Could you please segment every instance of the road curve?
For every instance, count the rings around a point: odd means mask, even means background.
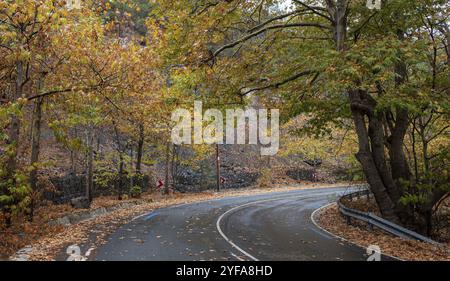
[[[96,250],[90,258],[98,260],[244,260],[367,260],[365,249],[343,242],[333,237],[316,227],[311,220],[311,213],[318,208],[335,200],[340,193],[344,192],[346,188],[319,188],[241,197],[232,197],[159,209],[140,217],[121,227],[108,238],[108,242]]]

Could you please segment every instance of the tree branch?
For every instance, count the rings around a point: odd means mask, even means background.
[[[82,88],[75,89],[77,88],[70,88],[54,90],[49,91],[41,93],[28,97],[27,100],[30,101],[35,99],[52,95],[61,93],[65,93],[73,91],[79,91],[94,90],[98,88],[100,86],[98,85],[95,86]]]
[[[244,92],[239,94],[239,95],[244,96],[253,92],[258,91],[274,88],[277,88],[281,86],[297,79],[304,76],[317,73],[316,71],[312,71],[308,70],[309,71],[304,71],[287,78],[285,80],[264,86],[254,88],[247,90]]]
[[[290,24],[282,24],[272,25],[259,30],[254,32],[239,39],[231,43],[225,45],[221,47],[212,54],[213,58],[215,57],[225,50],[231,48],[248,40],[256,36],[269,30],[296,27],[316,27],[329,30],[331,29],[330,27],[317,23],[292,23]]]
[[[294,0],[294,2],[299,4],[309,10],[315,14],[324,18],[330,21],[331,22],[333,22],[333,19],[330,17],[322,13],[317,10],[317,7],[314,7],[306,4],[300,1],[296,0]]]
[[[295,11],[277,16],[269,19],[255,26],[247,31],[249,33],[254,32],[254,31],[259,29],[270,23],[274,21],[283,19],[290,16],[295,15],[299,13],[303,12],[303,10],[297,10]]]

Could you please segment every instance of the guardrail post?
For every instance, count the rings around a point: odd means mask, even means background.
[[[369,231],[373,231],[374,229],[373,223],[372,225],[369,221],[367,224],[367,227]]]

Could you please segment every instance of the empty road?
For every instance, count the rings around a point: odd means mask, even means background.
[[[241,197],[232,197],[159,209],[138,218],[123,226],[108,238],[108,242],[93,253],[90,259],[103,260],[208,260],[297,260],[301,261],[314,260],[367,260],[365,249],[343,242],[331,236],[315,226],[311,219],[312,212],[320,207],[336,200],[337,196],[345,191],[345,188],[319,188]]]

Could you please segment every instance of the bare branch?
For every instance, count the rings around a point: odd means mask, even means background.
[[[283,19],[290,16],[298,14],[305,11],[302,10],[297,10],[295,11],[277,16],[269,19],[260,24],[259,24],[252,28],[247,31],[249,33],[253,32],[261,28],[274,21]]]
[[[330,17],[318,11],[317,7],[314,7],[297,0],[294,0],[295,3],[297,3],[306,8],[315,14],[324,18],[330,21],[331,22],[333,22],[333,19]]]
[[[245,91],[245,92],[239,94],[242,96],[244,96],[256,91],[260,91],[262,90],[278,88],[283,85],[293,81],[301,77],[317,73],[316,71],[312,71],[308,70],[309,71],[304,71],[287,78],[285,80],[271,84],[264,86],[253,88]]]
[[[77,88],[70,88],[62,89],[52,90],[34,95],[27,98],[28,101],[34,100],[35,99],[52,95],[61,93],[65,93],[75,91],[83,91],[94,90],[98,88],[99,86],[100,85],[96,85],[91,87]]]
[[[316,27],[329,30],[331,29],[330,27],[317,23],[292,23],[290,24],[280,24],[268,26],[264,28],[247,35],[231,43],[225,45],[221,47],[213,53],[213,58],[215,57],[225,50],[231,48],[248,40],[260,34],[273,29],[279,29],[297,27]]]

